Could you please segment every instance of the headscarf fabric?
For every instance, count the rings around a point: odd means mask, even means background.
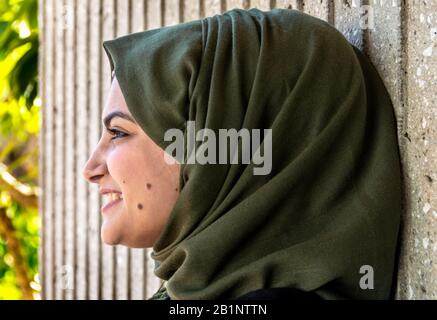
[[[271,129],[272,161],[270,174],[254,175],[255,163],[181,163],[180,195],[152,252],[156,276],[164,280],[166,293],[172,299],[234,299],[248,292],[263,288],[288,287],[316,293],[326,299],[390,299],[401,208],[401,175],[396,126],[392,103],[383,82],[369,59],[329,23],[296,10],[278,9],[263,11],[254,8],[249,10],[235,9],[206,18],[127,35],[103,43],[129,109],[145,133],[164,150],[173,142],[164,139],[167,129],[180,129],[187,145],[187,123],[192,120],[197,130],[207,128],[219,135],[219,129]]]

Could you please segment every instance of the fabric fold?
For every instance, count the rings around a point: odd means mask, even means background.
[[[181,164],[180,196],[161,235],[153,248],[152,257],[156,262],[155,274],[166,282],[166,291],[172,299],[232,299],[261,288],[286,287],[315,292],[325,299],[386,299],[390,297],[401,208],[401,172],[395,119],[392,104],[383,82],[367,57],[345,39],[343,35],[327,22],[295,10],[279,9],[264,11],[254,8],[249,10],[233,9],[222,14],[176,25],[132,34],[103,43],[130,111],[145,132],[164,150],[171,144],[163,138],[168,129],[181,129],[187,141],[187,121],[193,121],[198,129],[210,128],[218,137],[220,129],[272,129],[272,169],[267,175],[253,175],[254,162],[233,164]],[[371,266],[374,288],[363,288],[363,266]]]

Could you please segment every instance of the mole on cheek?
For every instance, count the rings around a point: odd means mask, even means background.
[[[140,203],[138,203],[137,207],[140,211],[143,207],[144,206]]]
[[[147,188],[147,189],[151,189],[152,185],[149,183],[146,184]]]

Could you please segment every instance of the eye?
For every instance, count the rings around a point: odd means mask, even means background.
[[[113,140],[124,137],[128,136],[129,135],[125,133],[116,129],[111,129],[107,128],[108,133],[112,136],[111,140]]]

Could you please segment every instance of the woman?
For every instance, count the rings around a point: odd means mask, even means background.
[[[110,244],[121,244],[131,247],[153,247],[152,257],[155,261],[155,274],[166,282],[152,299],[242,299],[261,298],[390,299],[401,205],[400,165],[394,114],[390,99],[380,78],[366,57],[328,23],[295,10],[277,9],[269,11],[235,9],[213,17],[128,35],[104,43],[114,75],[110,97],[103,113],[103,119],[115,111],[126,113],[109,124],[83,172],[87,179],[100,185],[102,192],[113,191],[113,202],[103,210],[102,240]],[[223,130],[254,133],[252,140],[237,139],[238,144],[223,145],[219,137]],[[255,173],[261,158],[268,169],[260,174]],[[216,162],[210,153],[225,157],[227,161]],[[182,134],[182,157],[176,140]],[[242,161],[249,149],[251,162]],[[198,129],[194,139],[190,124]],[[195,161],[198,156],[208,162]],[[239,161],[231,161],[232,153]]]

